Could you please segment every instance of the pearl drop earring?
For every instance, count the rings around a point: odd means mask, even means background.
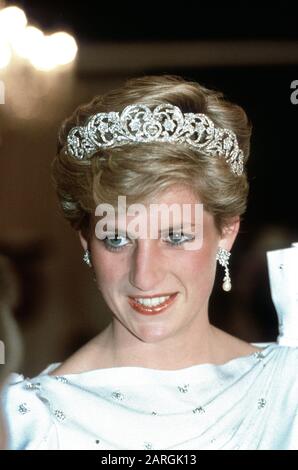
[[[232,287],[231,280],[229,272],[229,258],[231,254],[229,251],[223,248],[219,247],[217,251],[216,258],[221,266],[223,266],[225,270],[225,275],[223,281],[222,287],[224,291],[230,291]]]

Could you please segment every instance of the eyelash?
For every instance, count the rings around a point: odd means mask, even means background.
[[[108,245],[108,240],[112,240],[118,238],[127,238],[120,235],[116,235],[116,237],[114,238],[105,237],[102,241],[103,242],[106,249],[112,252],[118,252],[123,250],[127,245],[127,244],[120,247],[114,247],[110,245]],[[166,241],[166,242],[171,248],[176,247],[178,247],[184,244],[184,243],[193,241],[195,237],[194,236],[188,237],[181,232],[181,238],[184,237],[186,238],[182,242],[176,243],[171,243]],[[171,232],[171,236],[172,235],[177,232]]]

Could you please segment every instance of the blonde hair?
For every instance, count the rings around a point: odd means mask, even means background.
[[[63,122],[59,131],[57,155],[53,163],[53,179],[64,215],[75,229],[80,230],[88,227],[91,214],[99,203],[109,203],[116,207],[118,195],[125,195],[127,204],[144,201],[176,185],[184,185],[191,189],[204,205],[205,210],[213,214],[216,227],[220,232],[233,216],[240,216],[245,212],[249,185],[245,172],[240,176],[235,175],[223,158],[213,158],[183,144],[165,143],[141,143],[106,149],[100,149],[88,160],[78,160],[68,155],[65,151],[67,134],[72,127],[85,124],[88,117],[98,112],[122,111],[125,106],[141,102],[153,107],[162,103],[168,103],[178,106],[184,112],[204,113],[211,118],[217,127],[228,128],[234,131],[244,155],[244,164],[249,156],[251,125],[245,112],[241,107],[226,100],[221,92],[209,89],[195,82],[186,80],[178,76],[170,75],[148,76],[130,79],[120,88],[95,97],[90,103],[79,106],[71,116]]]

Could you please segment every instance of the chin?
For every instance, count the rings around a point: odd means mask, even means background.
[[[140,327],[136,328],[136,330],[132,332],[134,335],[142,341],[146,343],[150,343],[154,344],[166,339],[172,335],[175,332],[170,330],[170,329],[163,326],[162,328],[157,326],[156,324],[151,324],[153,325],[144,325]]]

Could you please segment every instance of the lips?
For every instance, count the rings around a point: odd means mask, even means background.
[[[137,298],[137,299],[141,298],[148,299],[146,298],[150,299],[158,297],[164,297],[174,295],[171,291],[170,293],[161,293],[153,295],[143,296],[142,295],[128,296],[132,299]]]
[[[139,303],[131,297],[128,298],[128,301],[131,307],[139,313],[146,315],[152,315],[157,314],[163,311],[167,308],[173,303],[176,298],[178,293],[173,293],[175,294],[165,294],[159,295],[160,297],[170,295],[170,297],[165,301],[161,304],[156,306],[146,306]],[[158,296],[135,296],[135,298],[151,298],[156,297]]]

